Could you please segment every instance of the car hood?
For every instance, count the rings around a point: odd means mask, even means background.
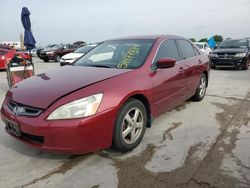
[[[75,59],[80,57],[85,54],[83,53],[69,53],[61,57],[64,59]]]
[[[218,53],[242,53],[247,52],[247,49],[239,48],[221,48],[217,49],[213,52]]]
[[[61,97],[79,89],[83,88],[96,83],[119,75],[128,72],[132,70],[118,69],[110,68],[106,68],[71,66],[65,66],[60,68],[43,73],[29,78],[20,82],[13,87],[7,94],[9,98],[14,101],[28,106],[40,108],[45,109],[56,100]]]

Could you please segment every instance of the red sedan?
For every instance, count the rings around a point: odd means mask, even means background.
[[[12,50],[4,49],[0,49],[0,70],[4,70],[6,67],[6,63],[7,63],[13,58],[15,54],[19,55],[23,58],[26,59],[30,59],[30,55],[26,53],[22,52],[17,52]]]
[[[0,50],[0,70],[5,70],[6,66],[6,62],[9,62],[14,56],[15,52],[11,50],[1,49]]]
[[[196,101],[202,100],[205,94],[209,76],[209,58],[187,39],[177,36],[165,36],[151,36],[123,38],[105,41],[75,62],[74,66],[67,66],[41,74],[35,76],[21,82],[8,91],[1,109],[1,115],[8,133],[18,139],[41,149],[63,152],[76,153],[87,153],[112,146],[121,151],[129,151],[136,147],[142,140],[146,127],[150,127],[153,119],[168,110],[190,98]]]

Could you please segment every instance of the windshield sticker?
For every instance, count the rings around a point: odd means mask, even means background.
[[[127,68],[129,63],[131,63],[131,62],[134,58],[139,52],[140,48],[140,45],[134,45],[130,47],[127,53],[123,58],[121,62],[117,65],[118,68],[123,69]]]

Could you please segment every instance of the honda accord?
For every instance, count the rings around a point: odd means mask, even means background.
[[[209,58],[188,40],[182,37],[169,35],[154,36],[129,37],[105,41],[76,61],[73,66],[66,66],[31,77],[17,84],[7,92],[6,96],[1,109],[1,116],[5,124],[5,128],[8,133],[19,140],[44,150],[72,153],[88,153],[113,146],[118,150],[126,152],[135,148],[142,141],[146,128],[151,126],[154,118],[190,98],[196,101],[202,100],[205,94],[209,77]]]

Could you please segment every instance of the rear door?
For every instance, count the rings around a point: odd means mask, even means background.
[[[154,66],[156,66],[156,64],[159,59],[168,58],[173,58],[177,61],[175,66],[171,68],[163,69],[159,69],[155,71],[152,77],[153,89],[153,98],[154,104],[157,110],[158,115],[173,107],[176,103],[181,102],[184,97],[184,92],[186,84],[186,81],[185,74],[183,74],[183,64],[181,61],[181,57],[175,41],[171,39],[169,39],[162,42],[157,52],[156,56],[154,60]]]
[[[199,53],[198,50],[196,50],[194,46],[190,41],[183,39],[178,39],[177,42],[178,46],[180,50],[182,62],[183,62],[183,66],[185,67],[185,71],[184,72],[186,80],[187,85],[186,90],[186,94],[187,98],[191,96],[195,91],[198,85],[200,78],[199,66],[203,63]]]

